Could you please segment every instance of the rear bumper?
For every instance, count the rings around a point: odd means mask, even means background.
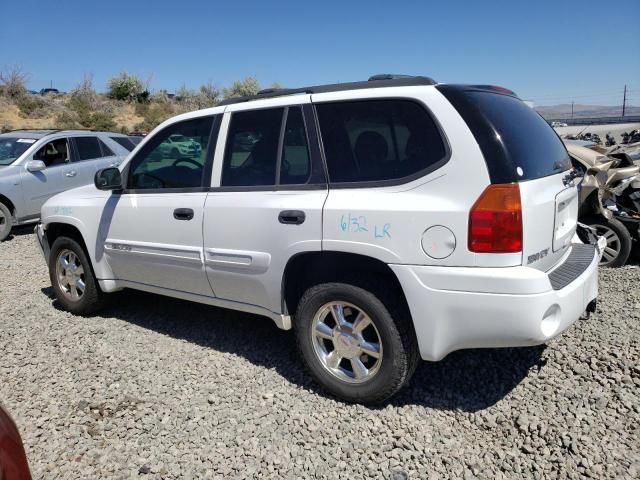
[[[47,264],[47,266],[49,262],[50,250],[48,241],[46,237],[46,233],[41,223],[36,225],[34,231],[41,251]]]
[[[529,346],[544,343],[560,334],[578,320],[598,294],[598,265],[600,254],[595,246],[576,245],[571,249],[581,249],[582,265],[579,272],[575,272],[575,265],[568,265],[571,255],[565,258],[566,270],[572,271],[570,281],[552,285],[551,274],[525,267],[491,268],[443,267],[390,265],[401,283],[410,308],[422,358],[426,360],[439,360],[454,350],[474,348]],[[588,250],[592,260],[584,262],[585,246]]]

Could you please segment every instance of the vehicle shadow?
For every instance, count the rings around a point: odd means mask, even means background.
[[[14,226],[9,235],[3,242],[7,242],[11,241],[15,237],[19,237],[29,235],[33,235],[34,231],[35,224],[26,224],[28,225]]]
[[[280,330],[268,318],[131,290],[126,290],[113,295],[111,306],[100,312],[99,318],[116,318],[165,335],[197,344],[204,347],[241,356],[256,365],[275,370],[290,382],[301,387],[312,389],[320,395],[329,396],[313,381],[305,370],[296,348],[293,332]],[[388,402],[394,406],[414,405],[451,410],[478,411],[491,406],[498,402],[522,381],[532,369],[538,371],[545,365],[542,356],[545,346],[523,348],[483,349],[454,352],[439,362],[420,362],[410,385]],[[52,288],[41,289],[49,298],[54,299]],[[54,307],[59,308],[55,300]]]

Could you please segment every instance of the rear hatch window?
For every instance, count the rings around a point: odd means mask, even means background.
[[[539,114],[516,97],[487,90],[444,85],[438,88],[454,106],[465,120],[481,148],[488,168],[492,183],[504,183],[536,179],[560,173],[571,168],[570,158],[562,142],[555,132]]]

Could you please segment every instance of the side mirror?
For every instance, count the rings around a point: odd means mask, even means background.
[[[46,165],[43,161],[37,160],[29,160],[26,165],[26,169],[30,172],[36,172],[41,171],[46,169]]]
[[[94,179],[94,183],[97,189],[106,191],[111,190],[122,190],[122,179],[121,174],[118,168],[112,167],[110,168],[102,169],[96,172]]]

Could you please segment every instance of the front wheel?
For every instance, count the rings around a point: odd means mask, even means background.
[[[59,237],[54,242],[51,248],[49,260],[49,271],[51,283],[58,301],[64,310],[80,315],[88,315],[100,309],[104,305],[105,295],[100,289],[88,259],[81,245],[72,238],[64,237]]]
[[[605,238],[607,243],[600,263],[601,266],[614,267],[620,267],[626,264],[631,252],[632,244],[632,239],[629,232],[622,222],[614,218],[608,219],[602,216],[592,216],[583,220],[585,224],[595,228],[597,235]]]
[[[12,229],[13,219],[11,212],[3,203],[0,203],[0,241],[5,240],[9,235]]]
[[[303,359],[314,378],[327,390],[336,396],[347,401],[368,404],[382,403],[391,397],[407,383],[413,372],[418,358],[415,337],[408,323],[410,319],[397,315],[394,319],[386,306],[372,293],[357,286],[339,283],[327,283],[315,286],[306,291],[299,303],[295,320],[297,343]]]

